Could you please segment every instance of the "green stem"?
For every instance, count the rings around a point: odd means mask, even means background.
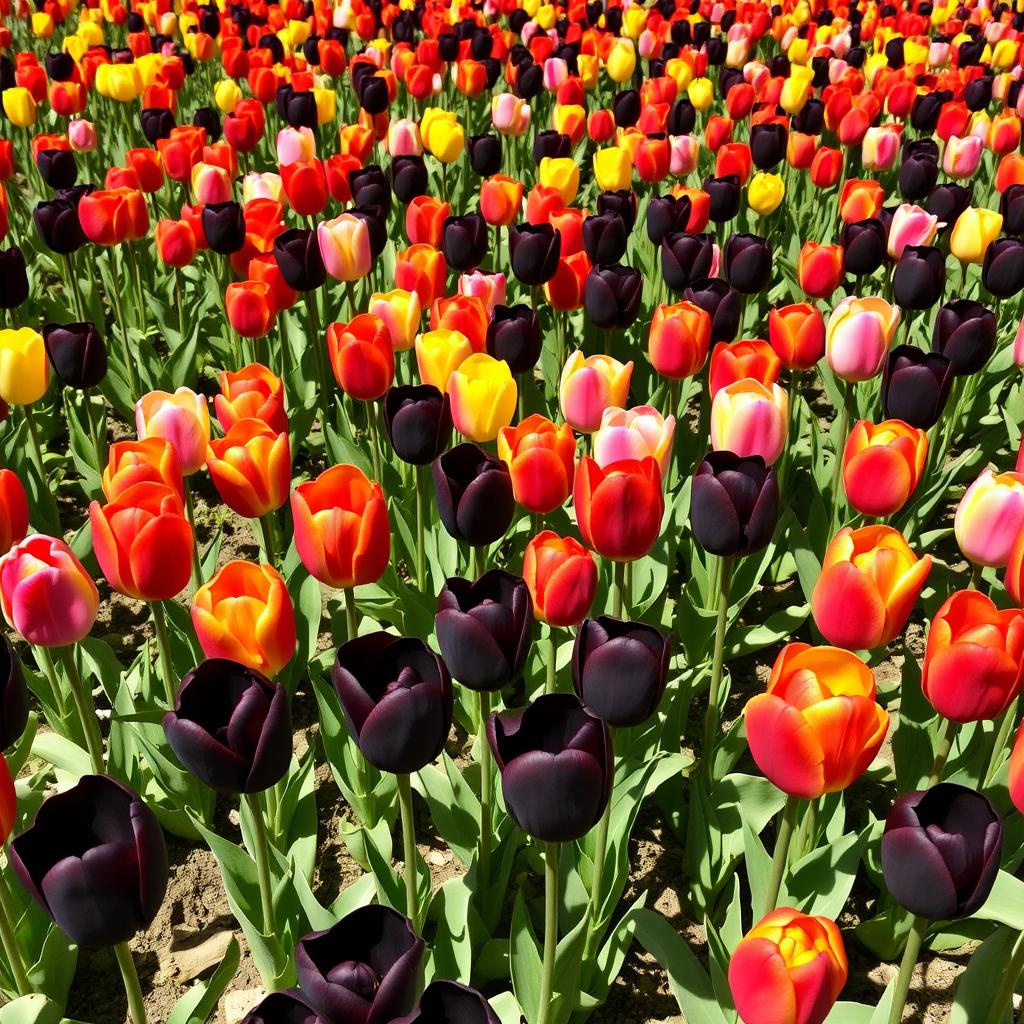
[[[588,912],[588,927],[583,956],[583,963],[588,964],[592,962],[600,932],[599,921],[603,895],[603,876],[607,850],[609,824],[614,791],[611,792],[597,828],[595,852]]]
[[[623,614],[626,562],[615,562],[613,570],[613,579],[611,591],[612,605],[612,616],[616,618],[621,618]]]
[[[557,642],[554,626],[549,625],[549,631],[547,641],[547,656],[545,694],[551,694],[555,692],[557,686],[556,675]]]
[[[356,604],[354,594],[354,588],[344,588],[344,599],[346,616],[347,634],[347,639],[350,641],[355,639],[358,634],[358,625]]]
[[[16,989],[19,996],[27,995],[33,991],[32,986],[28,978],[21,950],[17,938],[10,902],[10,895],[5,876],[0,875],[0,938],[8,965],[14,980]]]
[[[76,665],[72,648],[67,646],[57,648],[58,656],[68,678],[77,713],[81,722],[93,773],[99,775],[106,774],[103,750],[103,745],[91,693],[85,687]]]
[[[40,669],[46,677],[53,693],[57,711],[61,719],[60,727],[58,731],[62,732],[64,727],[63,722],[67,717],[67,705],[64,699],[64,693],[56,672],[53,659],[48,648],[34,645],[33,650]]]
[[[124,358],[129,379],[130,396],[133,401],[140,397],[141,391],[135,357],[132,351],[129,332],[126,322],[121,294],[121,283],[113,250],[111,246],[106,250],[108,257],[113,285],[111,298],[119,328],[122,336]]]
[[[425,506],[426,500],[424,478],[425,467],[421,466],[414,466],[414,476],[415,480],[417,545],[416,556],[416,575],[418,588],[422,594],[425,588],[426,577],[425,564],[425,547],[424,543],[425,529]]]
[[[275,533],[273,517],[273,511],[267,513],[259,518],[260,529],[264,552],[265,562],[275,566],[277,554],[274,541]]]
[[[788,858],[788,854],[794,831],[799,805],[799,798],[789,795],[784,806],[777,833],[769,882],[763,913],[767,914],[776,908]]]
[[[144,1002],[137,972],[128,942],[114,945],[114,951],[123,979],[128,1004],[129,1014],[133,1024],[146,1024],[146,1014]]]
[[[853,394],[853,385],[849,382],[844,382],[843,406],[840,413],[839,428],[834,455],[833,469],[831,486],[832,494],[832,507],[830,521],[830,538],[836,531],[838,523],[839,512],[842,502],[841,496],[842,484],[842,468],[844,452],[849,428],[849,423]]]
[[[711,678],[705,719],[703,757],[707,775],[710,779],[713,774],[713,752],[716,735],[719,727],[719,693],[723,669],[725,636],[727,629],[727,618],[729,607],[729,598],[733,569],[733,558],[727,556],[721,558],[721,572]]]
[[[325,365],[323,342],[320,336],[314,291],[307,291],[303,294],[307,320],[307,327],[309,334],[309,339],[307,343],[313,352],[318,391],[318,403],[320,408],[321,428],[325,437],[328,423],[328,398],[331,390]]]
[[[480,769],[481,773],[480,796],[480,824],[478,870],[478,884],[485,887],[488,883],[490,868],[492,833],[492,792],[493,784],[492,757],[487,732],[487,725],[491,711],[491,693],[482,689],[478,694],[479,702]]]
[[[258,876],[263,922],[262,934],[268,936],[275,934],[275,928],[273,900],[273,891],[270,871],[269,844],[262,803],[259,793],[250,793],[244,795],[252,821],[252,832],[253,852]]]
[[[554,990],[554,975],[558,936],[559,868],[560,844],[556,842],[545,842],[545,921],[543,965],[537,1024],[548,1024]]]
[[[1018,704],[1018,700],[1014,699],[1003,715],[987,764],[985,772],[981,778],[983,788],[987,787],[997,771],[1001,755],[1005,747],[1008,738],[1015,725]]]
[[[51,489],[48,482],[43,461],[42,447],[34,415],[29,404],[23,404],[21,408],[27,427],[31,444],[32,459],[39,483],[40,494],[44,495],[58,529],[58,534],[62,533],[60,517],[54,493]]]
[[[928,783],[926,789],[936,785],[940,780],[950,752],[958,724],[951,720],[947,720],[934,759]]]
[[[74,263],[74,254],[70,253],[63,256],[63,260],[66,276],[70,279],[76,314],[80,323],[86,320],[82,298],[76,270]]]
[[[486,571],[487,551],[486,546],[474,546],[472,550],[472,574],[474,579],[479,579]]]
[[[378,482],[382,481],[378,418],[380,413],[377,401],[370,401],[367,406],[372,464],[374,479]]]
[[[194,504],[188,477],[184,477],[185,509],[187,518],[192,530],[193,539],[192,552],[192,583],[194,592],[203,584],[202,571],[198,542],[198,535],[196,527]]]
[[[1004,1024],[1007,1018],[1012,1021],[1014,1016],[1013,1007],[1013,997],[1021,972],[1024,967],[1024,931],[1017,936],[1009,962],[1005,968],[999,988],[993,1003],[988,1019],[988,1024]]]
[[[893,993],[893,998],[887,1024],[900,1024],[905,1006],[914,970],[928,924],[926,920],[915,916],[907,941]]]
[[[982,581],[982,575],[984,567],[979,563],[972,563],[971,574],[967,589],[972,590],[980,590],[980,585]]]
[[[179,334],[179,344],[184,342],[185,336],[185,326],[184,307],[182,294],[181,279],[182,275],[180,269],[174,268],[174,294]]]
[[[165,612],[162,603],[158,601],[150,601],[150,609],[153,620],[159,655],[161,675],[165,691],[165,697],[169,708],[173,710],[175,706],[175,699],[177,687],[170,652],[170,644]]]
[[[399,799],[403,842],[404,878],[406,898],[406,913],[412,924],[414,931],[418,933],[420,929],[416,877],[416,857],[415,830],[410,780],[407,772],[396,775]]]

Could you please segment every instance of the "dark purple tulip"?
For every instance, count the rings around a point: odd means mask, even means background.
[[[490,544],[504,535],[511,523],[515,508],[510,474],[506,464],[471,442],[464,442],[439,455],[433,462],[433,475],[439,516],[445,528],[454,538],[475,546]]]
[[[942,233],[950,232],[958,217],[971,205],[971,190],[967,187],[955,184],[940,184],[935,187],[929,196],[925,205],[928,212],[938,217],[938,222],[946,226],[941,229]]]
[[[31,827],[12,841],[10,848],[11,866],[23,886],[73,942],[88,949],[119,945],[149,927],[162,904],[169,873],[165,840],[157,818],[142,799],[127,786],[109,776],[84,775],[74,787],[51,796],[43,802]]]
[[[964,299],[958,299],[947,303],[939,310],[934,323],[932,343],[932,350],[949,358],[954,375],[960,376],[973,374],[981,370],[991,355],[996,341],[996,318],[994,312],[980,302]]]
[[[625,254],[628,240],[628,233],[622,219],[618,214],[608,213],[584,218],[582,225],[583,247],[592,264],[614,264],[619,262]]]
[[[402,461],[416,465],[428,465],[448,446],[453,428],[449,397],[432,385],[401,385],[393,387],[384,395],[383,416],[385,428],[393,449]]]
[[[379,206],[386,209],[391,205],[391,187],[386,176],[379,165],[370,165],[362,168],[356,168],[349,172],[349,185],[354,205],[359,206]]]
[[[25,258],[20,248],[16,244],[5,250],[0,250],[0,309],[14,309],[20,306],[28,297],[30,289]]]
[[[844,261],[846,272],[856,277],[867,276],[874,273],[886,260],[887,230],[880,219],[873,218],[861,221],[845,224],[841,232],[840,241],[844,251]]]
[[[897,799],[887,818],[881,842],[881,864],[886,885],[897,904],[914,914],[929,920],[949,920],[971,916],[986,901],[998,874],[1003,835],[1003,822],[987,798],[975,790],[953,783],[940,783],[927,790],[907,793]]]
[[[944,100],[940,93],[924,93],[917,95],[911,111],[911,124],[918,133],[926,135],[932,134],[935,130]]]
[[[404,204],[408,204],[415,198],[428,192],[428,174],[423,156],[408,155],[394,158],[391,164],[391,186],[397,199]]]
[[[993,82],[991,75],[977,78],[966,84],[964,91],[964,102],[970,111],[975,112],[982,110],[990,104],[992,98]]]
[[[670,135],[688,135],[693,131],[696,125],[696,111],[688,97],[684,96],[677,99],[670,110],[667,127]]]
[[[202,782],[218,792],[233,794],[248,794],[261,792],[275,785],[286,773],[292,757],[292,727],[288,696],[283,687],[254,670],[228,659],[216,658],[206,660],[185,675],[177,691],[175,709],[164,714],[163,727],[169,744],[183,765]]]
[[[74,154],[71,150],[47,149],[39,152],[36,156],[36,166],[43,181],[53,189],[66,188],[73,186],[77,180],[78,170]]]
[[[684,232],[669,234],[661,243],[661,262],[663,278],[670,289],[677,293],[681,292],[692,282],[709,278],[714,260],[714,240],[710,234],[696,234]]]
[[[905,140],[902,146],[901,155],[901,163],[907,162],[914,159],[922,159],[929,160],[934,163],[938,163],[940,152],[938,144],[933,138],[921,138],[912,140]]]
[[[492,569],[475,581],[456,577],[448,579],[439,596],[435,623],[438,647],[454,679],[475,691],[495,691],[513,682],[522,672],[530,646],[534,619],[530,594],[523,579],[501,569]]]
[[[502,146],[499,136],[492,134],[470,136],[467,142],[470,164],[475,173],[483,177],[488,177],[500,172],[502,161]]]
[[[646,222],[648,236],[653,244],[660,245],[667,237],[685,230],[690,218],[691,204],[689,197],[685,196],[678,198],[669,194],[652,198],[648,206]]]
[[[614,213],[622,219],[627,235],[632,232],[636,220],[638,208],[636,193],[628,189],[604,191],[598,194],[596,210],[599,215]]]
[[[78,389],[85,389],[98,385],[107,373],[107,353],[103,340],[92,322],[76,322],[68,324],[49,323],[43,327],[42,334],[48,357],[56,375],[67,386]]]
[[[539,94],[543,87],[543,68],[531,60],[524,61],[518,65],[514,88],[515,93],[519,98],[530,101]]]
[[[691,485],[690,524],[697,542],[710,553],[722,556],[746,555],[762,549],[770,542],[778,519],[779,495],[776,474],[760,456],[740,457],[729,451],[709,452],[698,466]]]
[[[166,108],[145,108],[140,111],[140,122],[143,135],[151,146],[155,146],[159,140],[169,138],[172,130],[176,125],[173,112]]]
[[[639,314],[643,288],[643,277],[636,268],[620,265],[607,266],[596,266],[591,269],[585,281],[584,292],[584,304],[587,317],[597,327],[604,330],[625,329],[635,322]]]
[[[356,89],[360,106],[369,114],[375,116],[385,112],[388,108],[390,101],[387,83],[384,79],[374,75],[364,75],[358,80],[360,87]]]
[[[563,159],[571,156],[571,140],[568,136],[553,130],[544,130],[537,133],[534,137],[532,149],[533,158],[537,166],[545,158]]]
[[[275,239],[273,250],[275,259],[286,283],[295,290],[303,292],[310,291],[320,287],[326,281],[327,273],[322,257],[316,232],[303,228],[294,228],[284,232]]]
[[[1009,298],[1019,293],[1024,287],[1024,242],[1014,238],[1000,238],[991,243],[986,251],[982,271],[982,281],[985,288],[996,298]]]
[[[687,286],[684,292],[684,298],[708,312],[712,319],[712,343],[735,340],[739,327],[742,304],[739,293],[724,280],[704,278],[693,282]]]
[[[793,118],[792,123],[793,130],[804,134],[815,135],[820,135],[824,127],[824,105],[821,100],[811,97]]]
[[[936,160],[927,154],[919,153],[907,154],[900,167],[898,184],[900,195],[905,201],[915,203],[923,199],[931,193],[937,181],[939,168]]]
[[[451,269],[461,272],[473,271],[480,266],[489,249],[489,235],[487,223],[479,213],[472,213],[460,216],[450,216],[445,219],[442,226],[442,248],[448,265]]]
[[[535,366],[541,355],[543,339],[537,314],[531,307],[524,304],[510,306],[500,305],[495,306],[486,334],[486,350],[493,358],[505,360],[514,376],[525,373]]]
[[[6,637],[0,633],[0,750],[6,750],[21,737],[27,724],[30,708],[30,699],[20,660]]]
[[[641,724],[655,713],[665,687],[670,653],[668,640],[656,628],[640,622],[625,621],[608,616],[585,619],[577,632],[572,657],[572,673],[575,692],[586,705],[613,727],[626,727]]]
[[[641,113],[641,99],[638,91],[633,88],[616,92],[612,97],[611,108],[616,126],[622,128],[632,127],[636,125]]]
[[[574,694],[558,693],[542,695],[523,710],[490,715],[486,734],[500,774],[505,803],[511,818],[527,835],[546,842],[565,842],[581,838],[600,820],[610,795],[613,778],[613,754],[609,730],[604,721],[586,709]]]
[[[486,999],[474,989],[451,980],[435,980],[424,990],[417,1011],[395,1020],[392,1024],[500,1024],[499,1019]]]
[[[740,199],[740,183],[738,175],[733,174],[720,177],[710,177],[704,180],[703,189],[710,196],[710,219],[716,223],[723,223],[731,220],[738,214]]]
[[[777,166],[786,156],[788,132],[785,126],[777,123],[763,123],[753,125],[750,131],[750,147],[752,162],[760,170],[769,170]]]
[[[49,250],[65,255],[73,252],[82,247],[87,241],[78,217],[77,204],[69,199],[56,199],[52,201],[38,203],[33,212],[33,218],[39,235]]]
[[[893,278],[893,293],[896,304],[905,309],[922,310],[931,308],[941,300],[945,284],[945,256],[938,247],[929,245],[915,246],[908,245],[904,249],[894,269]]]
[[[230,255],[240,250],[245,243],[246,227],[243,208],[239,203],[232,201],[217,203],[210,203],[203,206],[201,215],[203,232],[211,250],[221,255]]]
[[[950,360],[941,354],[924,352],[915,346],[902,344],[892,350],[883,369],[881,392],[882,407],[886,417],[900,419],[912,426],[927,431],[941,418],[952,384],[954,374]]]
[[[75,61],[68,52],[52,50],[46,54],[44,62],[47,76],[51,81],[62,82],[72,80],[76,67]]]
[[[222,124],[219,112],[210,106],[203,106],[196,109],[193,115],[192,122],[194,126],[201,127],[207,132],[208,142],[212,144],[220,140],[222,133]]]
[[[409,920],[391,908],[378,904],[371,904],[351,912],[328,929],[306,935],[297,944],[295,958],[299,989],[312,1008],[329,1021],[345,1021],[351,1024],[386,1024],[413,1008],[422,983],[422,969],[425,944],[415,933]]]
[[[525,223],[510,228],[508,237],[512,270],[516,278],[522,283],[529,286],[538,286],[544,284],[554,276],[561,253],[561,234],[548,223],[535,226]]]
[[[1002,193],[999,211],[1003,218],[1003,229],[1008,236],[1019,236],[1024,234],[1024,185],[1018,184],[1012,184]]]
[[[771,279],[772,267],[772,247],[762,236],[748,234],[733,234],[727,241],[722,255],[726,278],[732,287],[743,294],[752,295],[764,290]]]
[[[243,1018],[241,1024],[329,1024],[314,1011],[301,997],[298,992],[274,992],[266,997]]]
[[[305,127],[315,131],[317,127],[317,109],[314,95],[311,90],[297,91],[293,89],[286,94],[284,102],[284,118],[292,128]]]
[[[453,711],[453,697],[450,675],[443,661],[421,640],[379,631],[358,637],[339,647],[332,672],[332,680],[351,732],[366,760],[380,770],[398,774],[405,774],[420,770],[439,756],[450,731]]]

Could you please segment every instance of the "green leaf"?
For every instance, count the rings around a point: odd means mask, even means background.
[[[976,918],[994,921],[1007,925],[1018,932],[1024,929],[1024,882],[1004,870],[1000,870],[997,876],[989,897],[983,906],[974,913]]]
[[[1018,934],[1013,928],[999,928],[973,952],[965,970],[959,977],[948,1024],[973,1024],[977,1021],[990,1020],[990,1014],[1000,1008],[994,1006],[995,988],[994,979],[1000,979],[1006,969]],[[1006,1005],[1003,1018],[1011,1019],[1010,1007]]]
[[[870,1024],[875,1010],[875,1006],[845,1001],[835,1003],[824,1024]]]
[[[237,940],[232,936],[223,958],[212,975],[206,980],[197,982],[175,1005],[167,1019],[166,1024],[204,1024],[216,1010],[218,1002],[237,972],[240,961],[240,950]]]
[[[72,741],[60,736],[54,732],[44,732],[36,735],[32,745],[32,752],[55,767],[69,774],[76,780],[92,772],[91,765],[88,753]]]
[[[522,1013],[521,1008],[512,992],[506,991],[492,997],[489,1001],[492,1008],[497,1015],[502,1024],[520,1024]]]
[[[517,893],[512,916],[509,947],[512,985],[515,996],[529,1024],[534,1024],[538,1017],[541,991],[542,959],[537,940],[530,922],[523,890],[519,889]]]
[[[451,979],[469,985],[473,966],[474,930],[478,934],[482,926],[471,904],[473,890],[464,875],[448,881],[439,889],[432,902],[430,915],[437,920],[437,929],[432,944],[432,954],[430,963],[431,977]]]
[[[468,865],[475,853],[479,832],[480,803],[458,768],[447,752],[442,753],[443,770],[438,765],[429,765],[414,775],[412,779],[414,786],[428,804],[434,825],[462,863]]]
[[[752,915],[755,922],[764,917],[767,909],[766,904],[772,867],[772,858],[767,852],[759,837],[745,819],[743,825],[744,850],[745,850],[744,861],[751,891]],[[780,904],[785,905],[786,901],[783,895],[784,883],[780,891]]]
[[[57,1004],[52,1002],[44,995],[37,993],[21,997],[0,1008],[0,1024],[61,1024],[62,1014]]]
[[[796,864],[787,877],[786,886],[789,896],[804,913],[824,916],[832,919],[839,918],[854,884],[862,853],[871,830],[870,826],[859,833],[850,833],[815,850]]]

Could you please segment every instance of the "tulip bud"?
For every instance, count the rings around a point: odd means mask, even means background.
[[[457,431],[469,440],[480,442],[494,440],[502,428],[510,424],[516,412],[517,386],[507,363],[496,359],[485,353],[474,353],[464,360],[450,375],[447,388],[451,401],[452,420]]]
[[[439,516],[445,528],[452,537],[474,546],[488,545],[504,535],[512,521],[514,502],[510,474],[506,464],[471,442],[464,442],[437,456],[433,463],[433,475]]]
[[[554,626],[577,626],[589,612],[595,596],[597,584],[597,567],[592,553],[573,538],[559,536],[551,530],[545,530],[533,537],[527,545],[524,557],[523,575],[531,597],[535,618]]]
[[[518,280],[524,285],[537,286],[549,281],[555,272],[561,252],[561,235],[548,224],[532,225],[526,223],[509,228],[509,248],[512,270]]]
[[[938,247],[929,245],[916,246],[906,245],[895,266],[892,280],[894,300],[902,308],[916,310],[929,309],[939,301],[943,293],[945,282],[945,256]]]
[[[468,214],[463,216],[449,216],[444,219],[441,234],[441,246],[449,267],[460,272],[474,270],[481,264],[489,248],[489,237],[487,224],[481,214]]]
[[[891,419],[875,425],[866,420],[858,421],[850,432],[844,449],[842,471],[845,493],[851,506],[865,516],[888,516],[900,510],[914,492],[924,472],[927,459],[928,441],[925,432],[897,419]]]
[[[622,219],[615,213],[587,217],[583,222],[582,229],[583,246],[590,261],[595,264],[617,264],[625,254],[628,236]],[[651,215],[649,211],[648,218],[648,229],[650,233]]]
[[[229,255],[241,249],[246,239],[246,225],[244,211],[240,204],[232,201],[208,202],[202,207],[202,227],[204,236],[211,250],[222,255]]]
[[[22,304],[29,295],[29,284],[25,259],[20,248],[13,246],[9,249],[0,251],[0,309],[13,310]]]
[[[987,467],[967,489],[957,508],[954,521],[954,532],[961,551],[968,560],[978,565],[1000,567],[1006,567],[1016,537],[1024,526],[1024,475],[1013,471],[996,474]]]
[[[452,428],[449,396],[431,385],[404,385],[390,388],[384,397],[383,408],[384,426],[395,452],[403,461],[416,465],[425,465],[432,462],[448,445]]]
[[[52,323],[45,325],[42,331],[43,340],[50,363],[59,379],[67,386],[84,390],[98,385],[106,375],[107,365],[107,355],[105,346],[94,324],[90,322],[83,322],[63,325]]]
[[[729,451],[716,451],[708,454],[699,465],[692,482],[690,515],[691,527],[698,542],[706,551],[721,556],[744,555],[760,550],[770,542],[778,517],[779,492],[775,474],[758,455],[743,459]]]
[[[844,224],[840,238],[844,253],[845,270],[857,277],[872,275],[882,264],[886,257],[886,231],[881,221],[877,219],[866,220]]]
[[[664,506],[660,472],[655,459],[648,457],[640,461],[626,460],[603,468],[592,458],[584,456],[577,465],[574,483],[574,504],[578,525],[584,540],[602,556],[613,561],[633,561],[649,553],[659,536]]]
[[[29,405],[37,401],[45,394],[49,377],[45,346],[41,335],[31,328],[26,327],[18,329],[0,329],[0,399],[11,405]]]
[[[776,461],[784,449],[788,430],[788,397],[785,391],[775,383],[767,386],[754,379],[745,378],[720,389],[713,399],[711,415],[711,440],[714,451],[730,451],[741,457],[759,455],[770,465]]]
[[[1003,225],[1003,216],[987,209],[969,208],[958,217],[950,236],[950,252],[963,263],[981,264],[989,246],[998,236]]]
[[[243,1018],[241,1024],[327,1024],[305,1001],[292,991],[270,993]]]
[[[519,304],[512,306],[496,305],[486,333],[486,347],[488,354],[497,359],[505,361],[513,374],[518,375],[528,372],[535,366],[541,354],[542,338],[539,322],[536,312],[526,305]]]
[[[297,228],[284,231],[274,240],[273,251],[275,259],[288,286],[300,292],[313,291],[326,281],[327,271],[321,251],[318,233],[308,229]],[[319,226],[324,229],[325,224]]]
[[[395,363],[391,337],[385,322],[371,313],[357,314],[349,323],[330,323],[327,332],[328,357],[336,380],[342,391],[359,401],[375,401],[384,395],[394,379]]]
[[[715,260],[715,249],[712,237],[707,234],[694,234],[683,232],[676,232],[668,235],[661,241],[661,269],[665,282],[672,291],[680,293],[691,284],[711,276]]]
[[[915,346],[899,345],[890,352],[884,368],[881,389],[882,408],[888,418],[901,420],[914,427],[924,430],[930,429],[941,417],[953,380],[953,366],[946,356],[933,353],[925,353]]]
[[[847,382],[866,380],[878,374],[882,369],[900,317],[900,310],[880,298],[864,298],[846,297],[834,308],[826,327],[826,360],[834,373]]]
[[[508,467],[515,501],[534,514],[546,515],[563,505],[570,492],[573,480],[576,446],[572,430],[568,424],[555,425],[540,414],[532,414],[517,425],[503,428],[498,434],[498,455]]]
[[[965,299],[957,299],[942,306],[935,319],[933,331],[932,349],[949,359],[954,376],[962,376],[977,373],[984,367],[994,348],[996,337],[996,318],[994,312],[979,302]]]
[[[38,203],[33,212],[33,219],[40,237],[49,250],[59,254],[68,254],[82,247],[87,241],[80,222],[75,204],[67,200],[57,199],[55,201]]]

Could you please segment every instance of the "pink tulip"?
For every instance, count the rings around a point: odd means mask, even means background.
[[[95,126],[92,122],[84,119],[75,119],[68,124],[68,136],[72,149],[76,152],[91,152],[97,148],[97,134]]]
[[[181,386],[173,394],[163,391],[153,391],[140,398],[136,404],[136,425],[139,438],[160,437],[170,442],[176,451],[184,475],[190,475],[204,466],[210,437],[210,423],[207,398]]]
[[[671,416],[664,418],[658,410],[651,406],[645,405],[627,410],[613,407],[604,410],[599,428],[593,437],[593,455],[599,466],[604,468],[615,462],[626,460],[640,461],[649,456],[657,461],[664,481],[671,461],[676,418]]]
[[[900,143],[900,133],[889,127],[872,127],[867,130],[862,145],[862,160],[865,170],[888,170],[893,166],[898,155]]]
[[[945,42],[932,42],[929,49],[928,62],[929,66],[934,69],[944,67],[949,63],[950,57],[950,44]]]
[[[788,399],[785,391],[775,383],[769,387],[754,379],[744,378],[720,389],[713,400],[711,415],[711,442],[714,451],[730,451],[741,457],[759,455],[769,464],[775,462],[785,447],[788,428]]]
[[[294,128],[286,127],[278,133],[276,145],[278,165],[283,167],[296,162],[312,160],[316,157],[316,144],[315,137],[311,129],[307,127]]]
[[[565,59],[556,57],[550,57],[544,62],[543,71],[543,87],[550,92],[554,92],[568,79],[568,67]]]
[[[98,592],[95,584],[78,559],[64,541],[41,534],[32,534],[16,544],[0,561],[0,604],[7,622],[29,643],[48,648],[68,646],[81,640],[90,632],[98,612]]]
[[[893,216],[888,237],[888,254],[893,259],[899,259],[906,245],[919,246],[932,244],[938,230],[938,218],[918,206],[905,203],[898,207]]]
[[[1003,567],[1007,565],[1012,547],[1024,524],[1024,477],[1016,472],[995,473],[990,469],[985,469],[969,487],[960,501],[954,518],[954,533],[958,544],[965,557],[974,563],[986,566]]]
[[[512,136],[522,136],[529,126],[531,113],[529,105],[524,101],[511,93],[503,93],[492,98],[492,122],[496,130],[504,134]]]
[[[983,139],[973,136],[962,138],[952,136],[947,143],[943,156],[943,170],[949,176],[959,178],[967,178],[974,174],[980,162],[984,147]]]
[[[506,293],[506,275],[502,273],[489,274],[478,270],[460,276],[458,288],[460,294],[467,296],[480,298],[484,303],[488,317],[492,316],[495,305],[505,305]]]
[[[197,203],[204,204],[212,204],[226,202],[232,200],[232,181],[226,169],[220,166],[201,162],[195,165],[192,172],[192,187]]]
[[[696,169],[700,153],[700,144],[699,140],[690,135],[670,136],[670,174],[679,177],[685,177],[691,174]]]
[[[566,422],[578,432],[592,433],[600,427],[604,411],[611,406],[621,407],[625,404],[633,368],[633,362],[623,364],[609,356],[597,355],[586,357],[579,351],[574,351],[562,369],[559,388],[560,405]]]
[[[836,306],[826,325],[826,360],[833,373],[844,380],[852,382],[870,379],[881,372],[900,318],[900,310],[879,297],[859,298],[848,296]]]
[[[401,118],[391,122],[388,132],[387,141],[387,150],[392,157],[405,156],[421,156],[424,152],[417,121],[406,118]]]
[[[360,280],[368,275],[373,262],[369,231],[365,220],[350,213],[345,213],[333,219],[321,222],[316,229],[322,258],[328,274],[337,280],[346,282]]]

